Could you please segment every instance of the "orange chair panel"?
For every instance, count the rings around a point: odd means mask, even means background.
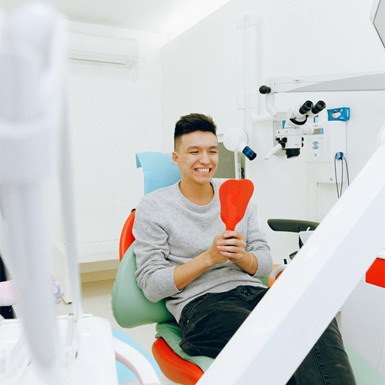
[[[385,259],[377,258],[376,259],[373,263],[369,269],[366,274],[366,282],[380,287],[385,288]]]
[[[135,239],[132,233],[133,226],[135,217],[135,208],[134,211],[133,209],[125,222],[121,232],[120,238],[119,249],[119,255],[121,261],[125,253],[129,247],[133,242]]]
[[[203,371],[196,365],[188,361],[183,359],[174,352],[168,345],[163,338],[158,338],[152,346],[152,352],[161,370],[168,379],[174,382],[185,385],[195,385],[203,374]]]

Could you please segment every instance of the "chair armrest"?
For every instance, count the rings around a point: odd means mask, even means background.
[[[268,219],[267,223],[273,231],[279,231],[299,233],[301,231],[305,231],[309,230],[312,231],[316,229],[319,224],[318,222],[308,221],[304,220],[286,219]]]

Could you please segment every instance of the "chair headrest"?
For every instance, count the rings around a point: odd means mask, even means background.
[[[142,168],[144,176],[144,194],[146,194],[160,188],[166,187],[175,183],[180,179],[180,173],[179,169],[173,161],[171,153],[151,152],[136,153],[136,162],[137,168]]]

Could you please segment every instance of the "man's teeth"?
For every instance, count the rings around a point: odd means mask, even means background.
[[[208,168],[198,168],[197,171],[200,172],[206,173],[209,172],[210,169]]]

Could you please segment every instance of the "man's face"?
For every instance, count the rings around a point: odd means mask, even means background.
[[[176,149],[173,153],[173,160],[180,167],[182,181],[194,182],[200,184],[204,184],[209,183],[217,170],[218,162],[218,145],[217,138],[212,132],[197,131],[181,136],[178,140],[178,144]]]

